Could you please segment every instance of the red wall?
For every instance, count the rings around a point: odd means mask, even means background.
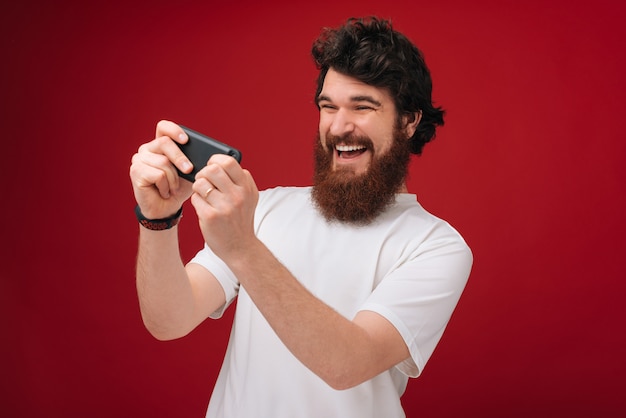
[[[428,209],[448,220],[464,234],[476,257],[468,287],[438,348],[421,377],[411,382],[403,399],[409,417],[552,417],[623,416],[626,412],[624,398],[626,207],[626,140],[624,136],[626,15],[617,1],[551,2],[452,1],[440,2],[363,0],[342,2],[238,2],[235,7],[226,2],[128,2],[95,6],[90,2],[14,2],[0,11],[1,50],[2,230],[4,245],[0,262],[1,372],[0,415],[16,417],[202,416],[220,364],[230,325],[228,320],[205,323],[185,339],[166,343],[153,340],[141,325],[134,285],[134,263],[137,229],[128,174],[129,160],[139,144],[152,138],[157,119],[173,119],[237,146],[260,187],[310,183],[311,149],[318,116],[312,102],[315,74],[308,48],[322,26],[338,24],[351,15],[375,14],[389,18],[423,49],[434,76],[434,99],[448,110],[447,125],[413,164],[409,185]],[[182,226],[183,256],[188,259],[202,244],[190,205]]]

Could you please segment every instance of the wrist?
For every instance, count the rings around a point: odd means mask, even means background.
[[[170,229],[177,225],[182,217],[182,206],[177,212],[170,216],[165,218],[155,219],[150,219],[145,217],[142,213],[139,205],[136,205],[135,210],[135,214],[140,225],[145,228],[150,230],[154,230],[158,231]]]
[[[229,248],[215,248],[214,251],[233,272],[247,269],[251,267],[249,260],[257,260],[259,265],[267,265],[265,257],[269,255],[272,256],[266,246],[255,236],[250,240],[246,242],[246,240],[238,240],[236,245]]]

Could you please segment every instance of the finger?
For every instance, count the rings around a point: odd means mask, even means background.
[[[162,120],[157,123],[155,137],[168,136],[177,142],[183,144],[188,141],[188,137],[184,130],[180,126],[175,123],[171,121],[166,120]]]
[[[233,185],[241,185],[245,184],[246,180],[243,170],[237,161],[233,157],[223,154],[215,154],[208,161],[205,172],[208,179],[219,188],[222,190]]]
[[[193,189],[194,193],[198,195],[204,199],[208,201],[209,195],[214,193],[219,192],[219,189],[205,178],[203,177],[197,179],[193,184]]]
[[[197,214],[199,219],[209,220],[213,217],[218,213],[216,209],[210,205],[204,197],[197,193],[194,193],[191,197],[191,202]]]
[[[138,153],[132,158],[133,162],[131,166],[131,177],[136,187],[144,189],[155,189],[163,199],[169,198],[172,189],[172,185],[168,179],[166,172],[157,165],[149,164],[144,161],[144,157]]]
[[[200,171],[196,177],[197,181],[201,178],[205,179],[221,192],[228,194],[243,192],[258,196],[258,189],[254,180],[250,172],[246,169],[242,169],[236,160],[229,156],[223,155],[214,155],[209,161],[208,165]]]
[[[169,137],[174,141],[184,145],[189,139],[185,131],[177,124],[171,121],[166,120],[162,120],[157,123],[156,132],[156,138],[165,137]],[[169,159],[174,163],[176,167],[184,173],[191,173],[193,166],[189,159],[182,153],[178,147],[174,148],[171,148],[172,154]]]
[[[172,162],[172,158],[177,158],[177,152],[178,148],[169,137],[160,137],[149,143],[139,147],[139,157],[143,163],[150,166],[163,171],[164,174],[167,178],[168,183],[174,188],[178,188],[179,184],[180,178]],[[184,163],[179,162],[179,164],[184,165]]]
[[[142,146],[148,151],[152,153],[166,156],[169,162],[184,173],[192,172],[193,166],[191,162],[176,144],[169,136],[161,136],[156,138],[152,141]]]
[[[227,193],[235,186],[232,180],[223,167],[219,164],[209,162],[196,176],[196,182],[202,181],[202,185],[208,184],[221,191]],[[208,187],[205,187],[197,192],[201,194]]]

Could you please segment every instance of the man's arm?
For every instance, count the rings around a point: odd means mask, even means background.
[[[254,212],[258,198],[258,192],[249,172],[241,169],[234,159],[226,156],[214,155],[206,167],[198,173],[191,199],[199,218],[203,235],[210,248],[228,265],[281,340],[298,359],[333,388],[344,389],[357,385],[392,367],[409,357],[409,351],[404,341],[394,326],[377,313],[365,311],[358,313],[353,320],[347,319],[315,297],[296,280],[291,274],[255,236],[253,224]]]
[[[224,291],[215,278],[207,270],[196,264],[190,264],[184,267],[179,252],[177,233],[177,227],[164,231],[153,231],[140,227],[139,245],[137,263],[136,279],[140,308],[145,326],[154,337],[161,340],[169,340],[181,337],[187,334],[225,303]]]
[[[394,326],[379,314],[368,311],[360,311],[352,321],[344,317],[315,297],[298,282],[261,242],[255,240],[227,258],[227,263],[276,333],[292,353],[305,365],[335,389],[347,389],[372,378],[409,357],[409,351],[404,341]],[[252,264],[244,260],[256,260]]]
[[[223,305],[225,297],[221,287],[215,278],[206,270],[194,265],[184,268],[180,255],[178,241],[178,226],[165,230],[153,231],[140,226],[139,243],[137,266],[137,287],[142,317],[147,328],[158,339],[173,339],[187,334],[213,311]],[[171,122],[161,121],[157,126],[155,139],[141,146],[132,159],[130,170],[130,176],[136,201],[143,215],[150,219],[162,219],[175,214],[192,193],[192,184],[178,176],[176,167],[185,172],[191,171],[192,167],[189,161],[174,142],[174,138],[183,144],[187,139],[181,128]]]

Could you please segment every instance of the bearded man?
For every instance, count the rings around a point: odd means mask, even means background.
[[[315,152],[315,174],[313,187],[280,187],[258,192],[251,174],[229,156],[215,154],[199,172],[193,184],[179,177],[176,169],[189,173],[192,167],[175,143],[188,140],[179,125],[164,120],[157,125],[156,139],[141,146],[133,158],[130,173],[141,221],[137,273],[139,302],[145,326],[158,339],[181,338],[207,318],[219,318],[232,301],[237,300],[237,309],[225,359],[208,407],[207,417],[404,417],[400,399],[409,378],[419,376],[443,332],[465,286],[472,264],[472,254],[460,234],[447,223],[426,212],[407,189],[406,176],[411,153],[418,154],[443,122],[443,110],[432,105],[430,76],[420,51],[404,36],[393,29],[388,21],[370,18],[350,19],[338,29],[325,29],[313,46],[312,53],[320,72],[315,100],[321,114]],[[182,204],[191,197],[206,244],[186,266],[179,257],[177,225]]]

